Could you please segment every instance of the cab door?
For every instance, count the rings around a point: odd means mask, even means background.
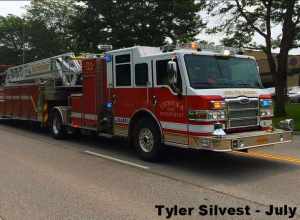
[[[128,50],[129,51],[118,52],[117,54],[113,54],[113,63],[112,72],[113,80],[112,78],[113,83],[113,87],[111,90],[111,96],[113,105],[114,127],[114,134],[120,136],[128,136],[128,128],[130,117],[135,107],[134,102],[130,101],[130,97],[134,96],[133,79],[132,51]]]
[[[181,93],[177,93],[169,86],[168,67],[168,63],[171,59],[167,57],[153,60],[153,89],[152,94],[153,112],[161,123],[163,129],[164,139],[165,142],[183,145],[188,145],[188,135],[187,112],[187,101],[185,89],[186,87],[183,78],[182,74],[182,69],[180,64],[180,60],[174,60],[177,62],[178,78],[178,87],[180,87]]]

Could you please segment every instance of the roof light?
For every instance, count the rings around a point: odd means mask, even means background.
[[[185,49],[200,50],[200,45],[196,42],[189,42],[191,43],[186,43],[179,46],[181,48]]]
[[[97,45],[97,48],[101,51],[108,52],[106,51],[111,51],[113,48],[113,46],[111,45]]]
[[[204,43],[200,45],[201,49],[201,50],[205,51],[209,51],[217,53],[220,53],[224,55],[224,56],[228,56],[237,54],[241,54],[240,55],[244,53],[243,48],[238,48],[228,47],[221,45],[217,45]],[[227,52],[228,51],[230,52]],[[231,54],[228,54],[229,53]]]
[[[195,50],[196,50],[200,49],[200,45],[196,42],[192,42],[191,44],[191,48]]]
[[[223,55],[226,56],[230,56],[231,55],[231,51],[226,49],[223,51]]]

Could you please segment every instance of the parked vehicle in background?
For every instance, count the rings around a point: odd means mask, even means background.
[[[294,87],[290,87],[288,90],[288,95],[290,102],[295,103],[300,103],[300,86],[296,86]]]
[[[290,87],[288,88],[288,92],[287,96],[288,96],[290,102],[295,103],[300,103],[300,86],[296,86],[294,87]],[[264,89],[267,93],[271,94],[274,99],[275,95],[275,87],[269,87]]]

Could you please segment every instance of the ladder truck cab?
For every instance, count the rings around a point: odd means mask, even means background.
[[[282,129],[275,129],[272,125],[273,110],[272,97],[263,88],[260,78],[258,66],[254,58],[239,54],[237,50],[222,47],[214,48],[201,48],[194,43],[174,47],[167,47],[159,48],[138,46],[106,52],[103,56],[96,58],[86,58],[79,61],[75,59],[69,59],[72,55],[55,57],[39,63],[29,65],[31,69],[30,75],[25,66],[12,68],[7,71],[7,77],[0,109],[2,117],[16,119],[37,120],[44,125],[49,125],[54,138],[63,138],[68,133],[81,129],[94,131],[98,134],[109,137],[119,136],[127,138],[135,147],[141,158],[147,160],[157,160],[166,149],[164,145],[186,148],[209,150],[219,152],[240,151],[252,148],[292,142],[292,120],[287,120],[280,122]],[[51,63],[43,66],[43,62]]]

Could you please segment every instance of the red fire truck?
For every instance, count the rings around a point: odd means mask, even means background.
[[[263,89],[257,64],[253,57],[238,54],[236,51],[222,47],[201,49],[194,44],[184,44],[180,47],[169,47],[159,48],[138,46],[106,52],[102,57],[77,60],[72,53],[65,54],[40,61],[11,68],[7,70],[6,82],[2,90],[0,106],[0,114],[2,118],[37,121],[44,126],[49,126],[54,137],[59,139],[79,130],[89,130],[103,136],[112,137],[119,136],[127,138],[135,147],[141,158],[147,160],[154,160],[159,158],[165,150],[165,145],[185,148],[202,149],[220,152],[237,151],[247,150],[252,148],[292,142],[292,120],[281,121],[282,129],[274,129],[272,125],[272,97]]]

